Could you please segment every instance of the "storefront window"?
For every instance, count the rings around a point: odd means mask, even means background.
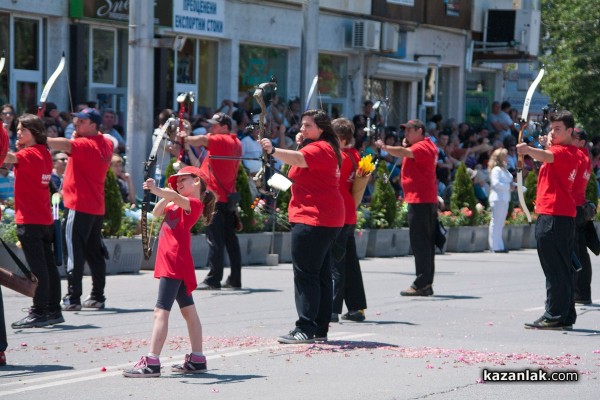
[[[177,53],[177,83],[189,84],[193,84],[196,82],[195,75],[195,66],[196,56],[195,52],[196,48],[196,40],[186,40],[185,44],[182,50]]]
[[[32,70],[39,70],[38,48],[39,44],[39,21],[35,20],[19,18],[15,18],[14,23],[14,63],[15,69]]]
[[[18,113],[26,112],[35,113],[37,109],[37,82],[16,82],[17,99],[17,103],[16,105]]]
[[[287,67],[288,51],[284,49],[280,49],[245,45],[240,45],[240,58],[238,87],[240,98],[250,99],[254,91],[254,87],[259,84],[270,80],[272,75],[278,79],[277,93],[280,98],[287,99],[287,90],[286,86],[287,76]]]
[[[328,96],[332,98],[341,98],[346,96],[347,88],[347,61],[346,57],[323,54],[319,54],[318,66],[319,74],[319,81],[318,85],[321,95]]]
[[[213,107],[216,103],[217,81],[217,77],[218,43],[213,41],[200,40],[199,67],[199,79],[197,104],[200,106]]]
[[[99,29],[92,29],[92,82],[98,84],[115,85],[116,81],[115,76],[116,44],[116,32],[111,30]]]

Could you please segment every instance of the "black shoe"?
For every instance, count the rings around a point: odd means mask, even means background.
[[[144,355],[133,367],[132,369],[123,370],[122,374],[124,377],[139,378],[160,377],[161,373],[161,367],[159,359],[153,359]]]
[[[350,311],[345,314],[343,314],[341,318],[344,320],[349,320],[357,322],[363,322],[365,319],[365,315],[364,310],[358,310],[354,311]]]
[[[219,287],[209,285],[207,284],[208,283],[202,282],[197,286],[196,290],[221,290],[221,288]]]
[[[332,313],[331,315],[330,322],[339,322],[339,314],[335,313]]]
[[[235,286],[231,284],[228,282],[227,282],[221,286],[221,289],[237,290],[241,290],[241,286]]]
[[[401,297],[402,296],[430,296],[434,293],[431,285],[427,285],[422,288],[417,289],[413,286],[411,286],[407,289],[400,292]]]
[[[544,317],[541,317],[535,321],[531,323],[525,323],[525,329],[530,329],[551,330],[572,330],[572,324],[567,324],[559,321],[555,321],[549,320]]]
[[[295,328],[295,329],[291,331],[286,335],[281,336],[277,339],[279,343],[290,344],[295,344],[314,343],[316,338],[310,336],[303,332],[299,328]]]
[[[38,327],[43,327],[48,325],[48,323],[46,315],[40,315],[30,311],[29,314],[20,320],[10,324],[13,329],[31,328]]]
[[[172,366],[172,371],[174,372],[187,374],[204,373],[207,371],[207,364],[205,356],[198,356],[191,354],[186,354],[183,364],[176,364]]]
[[[592,304],[592,300],[590,299],[579,299],[577,298],[573,301],[577,304],[588,305]]]
[[[327,333],[316,333],[314,339],[315,342],[327,342],[328,340],[328,338]]]
[[[47,318],[47,323],[48,325],[52,325],[61,323],[65,322],[64,318],[62,314],[61,310],[55,310],[57,311],[48,312],[46,316]]]

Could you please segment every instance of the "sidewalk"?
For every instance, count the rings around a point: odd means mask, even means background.
[[[181,361],[188,349],[185,323],[174,305],[168,340],[162,353],[163,375],[158,379],[125,379],[120,370],[130,366],[148,351],[153,308],[157,293],[157,282],[149,270],[137,275],[107,276],[107,310],[65,313],[66,322],[55,327],[14,331],[9,324],[22,317],[31,300],[3,288],[9,345],[7,353],[8,366],[0,368],[0,397],[14,400],[79,398],[88,400],[193,398],[226,399],[469,399],[527,399],[543,397],[597,399],[600,374],[600,284],[596,276],[592,291],[595,304],[577,307],[579,316],[572,332],[524,330],[523,323],[533,321],[543,313],[546,283],[534,249],[503,254],[481,253],[459,253],[436,256],[435,296],[425,298],[407,298],[398,296],[413,281],[413,257],[361,260],[369,307],[365,323],[332,323],[328,343],[309,345],[281,345],[274,338],[292,329],[296,317],[291,264],[283,264],[273,267],[255,266],[242,269],[244,291],[193,292],[204,330],[209,373],[195,376],[183,376],[170,373],[171,364]],[[541,369],[579,371],[579,381],[567,383],[482,383],[482,369],[503,370]],[[208,270],[196,270],[200,282]],[[89,290],[90,278],[84,277],[84,291]],[[597,268],[600,260],[594,256],[591,263]]]

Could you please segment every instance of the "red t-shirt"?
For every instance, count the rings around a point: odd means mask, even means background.
[[[0,165],[5,162],[4,161],[5,157],[7,153],[8,149],[9,140],[8,135],[2,123],[0,123]]]
[[[356,169],[360,160],[360,155],[357,149],[353,148],[344,148],[342,152],[343,160],[342,166],[340,171],[339,188],[344,202],[345,212],[345,224],[348,225],[356,224],[357,219],[356,210],[356,206],[352,194],[352,187],[354,180]]]
[[[38,144],[19,150],[16,154],[17,162],[14,166],[15,182],[14,194],[15,196],[15,224],[27,224],[50,225],[53,223],[51,208],[49,186],[53,165],[51,156],[47,146]]]
[[[210,155],[219,156],[226,156],[241,157],[242,151],[241,143],[236,134],[208,134],[208,156],[201,168],[202,176],[205,181],[208,189],[213,191],[217,194],[219,202],[227,202],[228,194],[236,191],[236,179],[240,160],[225,160],[211,159]]]
[[[573,185],[576,177],[579,164],[577,147],[570,145],[555,145],[547,149],[554,154],[554,163],[543,163],[539,171],[536,199],[535,211],[540,214],[559,216],[576,217],[576,211],[575,202],[572,195]]]
[[[62,194],[66,208],[80,212],[95,215],[105,215],[104,183],[113,152],[112,142],[99,133],[98,135],[86,137],[79,137],[71,141],[72,148],[64,175]]]
[[[308,167],[302,168],[294,166],[290,168],[289,177],[294,183],[291,188],[291,198],[288,208],[289,222],[294,223],[299,223],[312,226],[335,227],[343,227],[345,214],[343,200],[339,190],[339,184],[340,172],[336,155],[332,147],[325,140],[319,140],[309,144],[300,150],[304,157]]]
[[[591,163],[589,157],[588,148],[577,148],[577,155],[579,163],[577,173],[575,180],[573,184],[573,190],[572,194],[576,206],[583,205],[586,201],[586,191],[589,179],[591,175]]]
[[[425,138],[409,147],[413,153],[414,158],[404,157],[402,164],[401,175],[401,182],[404,194],[404,201],[410,204],[415,203],[432,203],[437,204],[436,170],[438,150],[435,144],[429,138]]]
[[[183,209],[172,203],[166,206],[164,220],[159,235],[159,239],[154,272],[154,278],[166,277],[184,281],[188,295],[192,293],[197,286],[194,264],[191,251],[191,229],[201,216],[204,207],[202,203],[199,199],[190,197],[190,212],[186,213]]]

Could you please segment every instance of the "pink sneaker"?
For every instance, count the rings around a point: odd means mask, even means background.
[[[123,370],[123,377],[139,378],[160,377],[161,373],[161,368],[160,361],[154,358],[150,358],[146,356],[142,356],[140,360],[136,363],[132,369]]]

